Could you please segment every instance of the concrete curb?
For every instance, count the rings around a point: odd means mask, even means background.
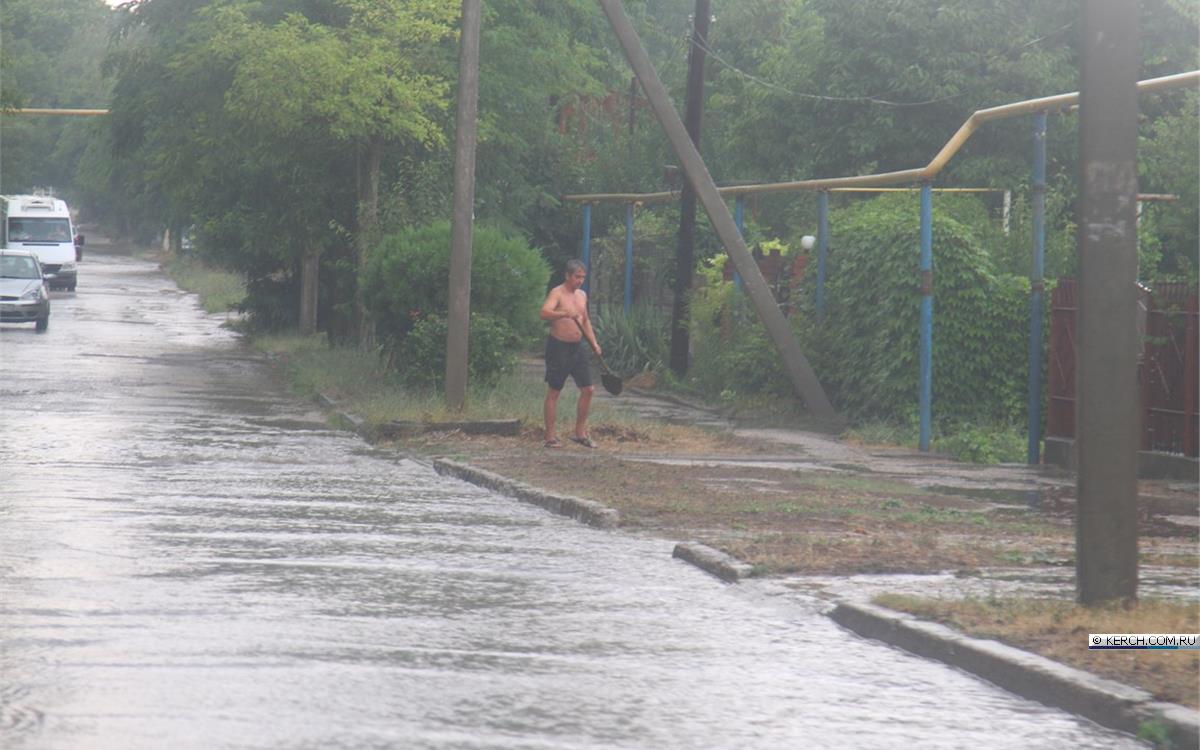
[[[685,542],[675,545],[672,556],[692,564],[713,575],[727,582],[735,583],[752,575],[752,566],[736,559],[720,551],[698,542]]]
[[[1120,684],[995,641],[972,638],[940,624],[923,621],[909,615],[868,604],[840,603],[829,615],[834,621],[859,635],[889,643],[923,657],[935,659],[975,674],[1015,694],[1086,717],[1104,726],[1136,735],[1141,722],[1156,719],[1168,728],[1172,742],[1181,747],[1196,747],[1200,741],[1200,712],[1178,705],[1158,702],[1146,691]]]
[[[617,511],[594,501],[570,496],[556,495],[494,473],[459,462],[447,459],[436,459],[432,466],[438,474],[453,477],[533,504],[558,514],[570,517],[598,528],[615,528],[619,522],[619,515]]]

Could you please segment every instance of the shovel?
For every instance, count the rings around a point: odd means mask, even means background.
[[[620,395],[623,389],[623,379],[612,372],[603,359],[599,352],[593,346],[593,351],[601,367],[601,381],[603,386],[606,391],[615,396]],[[588,340],[581,323],[577,319],[576,322],[585,340]]]

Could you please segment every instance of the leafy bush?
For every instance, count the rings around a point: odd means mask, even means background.
[[[246,317],[243,326],[246,330],[259,332],[284,330],[295,325],[298,294],[298,279],[291,276],[273,277],[269,276],[251,279],[247,284],[245,297],[236,307]]]
[[[378,335],[389,349],[395,350],[418,322],[428,316],[446,316],[448,308],[449,258],[451,227],[447,221],[407,230],[384,237],[373,251],[360,281],[368,311],[376,323]],[[474,230],[471,277],[471,305],[473,312],[501,321],[520,338],[534,338],[541,330],[538,312],[547,287],[549,268],[539,252],[523,241],[487,227],[478,227]]]
[[[689,305],[693,359],[689,372],[689,383],[704,393],[727,400],[746,395],[791,395],[793,390],[781,359],[745,295],[737,290],[734,284],[723,280],[724,255],[717,255],[700,271],[704,284],[695,288]]]
[[[874,199],[835,212],[830,223],[834,233],[828,264],[826,316],[824,324],[804,326],[818,374],[843,406],[857,417],[904,418],[916,402],[919,376],[919,214],[915,197],[899,194]],[[938,196],[933,225],[934,274],[933,405],[937,416],[963,420],[1020,418],[1024,408],[1027,354],[1028,280],[995,273],[987,244],[989,216],[976,199]]]
[[[958,460],[982,464],[1013,463],[1020,462],[1026,459],[1027,441],[1024,428],[1015,425],[991,424],[961,424],[947,427],[944,435],[934,441],[934,447],[938,450],[947,453]]]
[[[431,313],[418,319],[400,345],[396,353],[396,368],[399,376],[406,384],[420,388],[439,388],[444,380],[448,326],[446,319]],[[515,359],[512,352],[517,340],[511,328],[500,318],[474,313],[471,315],[468,354],[468,379],[471,384],[490,384],[512,369]]]
[[[592,317],[593,326],[597,339],[603,350],[606,363],[616,372],[627,374],[648,370],[661,369],[667,360],[669,345],[669,318],[655,307],[647,305],[632,305],[630,313],[626,315],[621,305],[607,305],[600,307]]]

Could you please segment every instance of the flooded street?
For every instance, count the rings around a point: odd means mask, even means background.
[[[1140,747],[1132,738],[1006,693],[964,673],[846,633],[821,615],[827,601],[759,584],[731,587],[671,557],[672,543],[590,528],[436,474],[423,464],[372,449],[355,436],[331,430],[312,406],[292,398],[270,376],[268,366],[145,261],[91,252],[81,267],[77,294],[56,293],[48,333],[36,335],[31,326],[0,326],[0,727],[0,745],[10,748],[888,748]]]

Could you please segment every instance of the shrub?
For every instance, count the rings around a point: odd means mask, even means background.
[[[439,388],[444,380],[448,326],[446,319],[431,313],[417,320],[396,351],[396,369],[400,377],[406,384],[420,388]],[[472,312],[470,323],[468,362],[469,382],[474,385],[492,384],[502,375],[512,369],[515,359],[512,352],[517,342],[511,328],[502,319]]]
[[[700,272],[705,283],[694,290],[689,306],[693,360],[689,372],[689,382],[703,393],[729,400],[743,395],[792,395],[793,389],[780,357],[745,295],[737,290],[734,284],[723,280],[724,255],[717,255]]]
[[[965,423],[946,427],[943,435],[934,441],[935,448],[948,454],[958,460],[983,464],[1012,463],[1023,461],[1026,457],[1027,443],[1024,426],[995,423],[980,425]]]
[[[919,373],[919,216],[915,197],[893,194],[836,211],[830,222],[834,231],[826,292],[826,317],[823,325],[804,325],[818,375],[854,416],[903,419],[916,403]],[[934,273],[933,399],[935,415],[963,420],[1019,418],[1023,414],[1028,321],[1028,280],[995,273],[985,240],[989,218],[978,200],[938,196],[933,227]]]
[[[451,229],[448,221],[386,235],[374,249],[360,280],[369,313],[375,321],[378,335],[387,347],[394,351],[418,322],[428,316],[445,317],[448,309],[449,261]],[[479,226],[473,233],[471,281],[471,311],[502,322],[520,338],[530,339],[541,331],[538,311],[547,287],[549,268],[539,252],[520,239],[509,237],[494,229]]]

